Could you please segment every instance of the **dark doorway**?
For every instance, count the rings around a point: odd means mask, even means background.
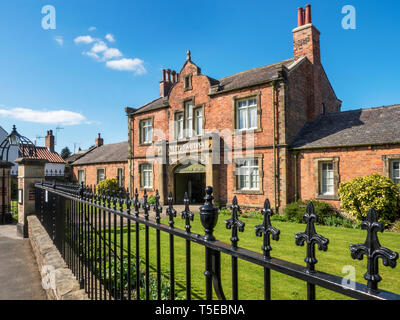
[[[184,204],[184,195],[187,191],[191,204],[200,204],[204,202],[204,192],[206,183],[205,182],[205,173],[175,173],[175,204]]]

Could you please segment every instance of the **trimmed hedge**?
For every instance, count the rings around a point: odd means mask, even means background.
[[[300,223],[305,223],[303,216],[306,212],[307,205],[309,201],[305,201],[299,200],[299,201],[291,203],[286,206],[283,211],[283,215],[288,219],[288,221]],[[318,216],[318,220],[317,222],[321,224],[325,224],[324,222],[325,218],[331,217],[337,215],[336,210],[329,204],[325,202],[320,201],[312,200],[315,210],[315,212]]]

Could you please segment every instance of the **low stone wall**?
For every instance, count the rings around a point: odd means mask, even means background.
[[[45,284],[45,290],[49,300],[87,300],[88,296],[84,291],[80,289],[79,283],[71,271],[66,264],[57,248],[53,243],[46,231],[39,220],[36,216],[28,216],[28,231],[29,237],[42,279]]]

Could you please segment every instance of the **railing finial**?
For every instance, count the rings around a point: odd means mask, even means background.
[[[273,215],[273,211],[270,205],[269,199],[267,198],[264,203],[264,206],[261,212],[264,216],[263,220],[263,224],[255,226],[256,236],[260,237],[264,234],[264,242],[262,248],[265,257],[270,259],[270,251],[272,251],[272,248],[270,244],[271,236],[273,240],[278,241],[280,236],[280,230],[279,230],[272,226],[270,217]]]
[[[182,219],[185,219],[185,229],[187,233],[189,233],[191,229],[190,221],[192,221],[194,220],[194,216],[193,212],[191,212],[189,207],[190,203],[190,200],[187,192],[185,192],[184,197],[184,203],[185,207],[184,211],[181,212]]]
[[[319,217],[314,213],[314,204],[310,201],[307,206],[307,210],[303,217],[307,223],[306,232],[302,233],[295,234],[296,245],[300,246],[304,246],[305,241],[307,244],[307,255],[304,260],[307,264],[307,272],[313,272],[315,268],[315,265],[318,261],[315,256],[315,245],[318,245],[319,250],[327,251],[329,242],[329,239],[325,238],[317,233],[315,227],[315,223]]]
[[[240,232],[244,232],[245,225],[246,224],[238,219],[240,213],[241,215],[241,210],[238,204],[237,198],[235,195],[232,202],[231,210],[232,208],[232,218],[228,220],[225,221],[227,230],[228,229],[232,229],[232,235],[230,239],[233,248],[236,248],[239,240],[238,235],[238,231]]]
[[[368,261],[367,266],[367,271],[363,277],[368,281],[367,286],[368,293],[378,293],[378,284],[382,279],[379,273],[379,266],[378,259],[381,258],[384,266],[389,266],[393,269],[396,265],[399,254],[386,248],[380,246],[377,232],[384,232],[384,225],[378,221],[376,211],[372,208],[368,211],[366,220],[361,225],[362,229],[367,231],[367,237],[364,244],[358,244],[350,245],[351,256],[354,259],[362,260],[364,255],[366,256]]]
[[[206,196],[204,197],[205,203],[204,205],[200,207],[200,219],[205,231],[204,239],[207,241],[215,241],[215,238],[213,234],[216,225],[218,220],[218,213],[219,215],[218,209],[212,202],[214,198],[212,195],[214,189],[210,186],[205,188]]]

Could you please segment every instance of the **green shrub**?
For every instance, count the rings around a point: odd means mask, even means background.
[[[376,174],[372,175],[353,179],[352,181],[341,183],[339,189],[339,193],[343,209],[361,221],[365,220],[367,213],[370,208],[374,208],[377,213],[379,221],[387,225],[399,218],[400,202],[400,198],[398,186],[390,179],[382,175]]]
[[[224,207],[219,210],[219,215],[226,216],[231,216],[232,214],[230,210]]]
[[[389,230],[389,232],[391,232],[400,233],[400,220],[398,220],[394,222],[391,226]]]
[[[299,201],[288,204],[283,211],[283,215],[287,218],[288,221],[300,223],[304,223],[303,215],[306,213],[307,204],[309,201],[305,202],[300,200]],[[318,216],[318,223],[323,224],[326,217],[336,216],[336,212],[334,208],[329,204],[325,202],[320,201],[312,200],[315,210],[315,212]]]
[[[148,203],[152,205],[155,205],[156,203],[156,199],[154,195],[150,195],[148,198]]]
[[[105,188],[106,192],[107,192],[108,189],[110,191],[111,195],[116,196],[118,195],[119,189],[119,184],[117,179],[113,178],[114,179],[106,179],[98,183],[97,187],[96,188],[97,193],[102,193]]]

